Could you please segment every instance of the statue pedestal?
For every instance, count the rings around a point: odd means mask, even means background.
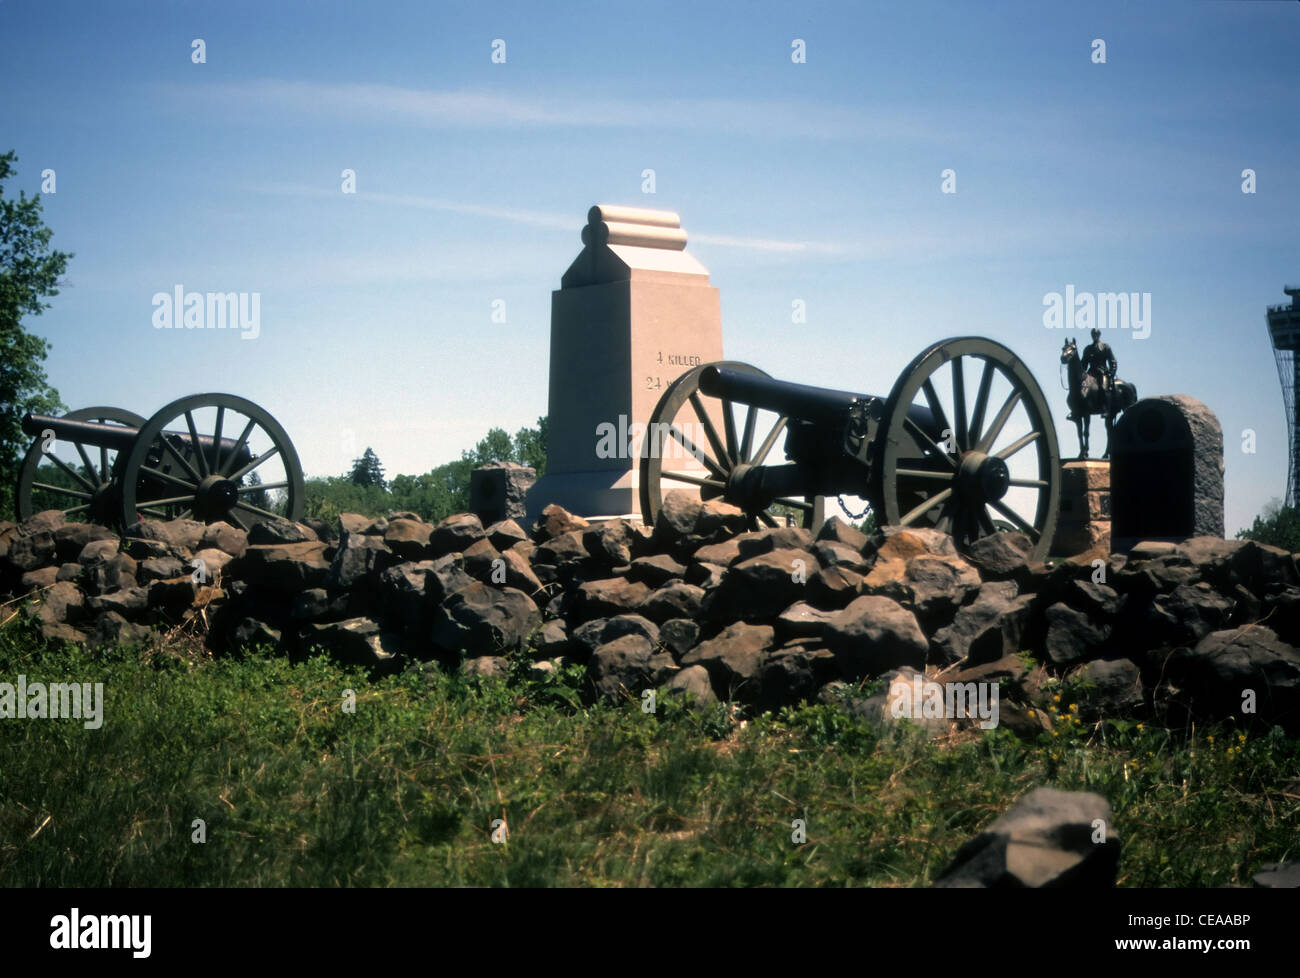
[[[1070,557],[1096,549],[1109,553],[1111,545],[1111,517],[1110,462],[1102,460],[1082,460],[1063,463],[1062,469],[1062,484],[1058,524],[1051,552],[1054,556]]]

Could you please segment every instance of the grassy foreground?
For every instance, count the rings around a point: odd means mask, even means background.
[[[1026,744],[1005,729],[963,732],[933,743],[909,725],[882,732],[832,706],[811,706],[739,721],[721,706],[701,716],[662,699],[652,715],[633,702],[621,708],[578,706],[580,670],[545,682],[464,680],[446,675],[392,677],[376,683],[320,658],[300,665],[254,656],[239,660],[124,650],[106,655],[42,643],[15,620],[0,629],[0,682],[104,682],[104,725],[88,731],[79,720],[0,719],[0,881],[9,886],[659,885],[924,886],[941,873],[958,847],[1028,790],[1041,785],[1097,791],[1111,802],[1123,846],[1119,883],[1128,886],[1246,886],[1262,863],[1293,857],[1300,797],[1300,742],[1280,733],[1248,738],[1228,728],[1175,734],[1130,723],[1091,728],[1069,719],[1071,690],[1063,689],[1056,735]],[[805,823],[806,843],[792,842],[797,818]],[[356,690],[355,713],[344,710],[347,689]],[[205,821],[206,842],[196,842],[195,818]]]

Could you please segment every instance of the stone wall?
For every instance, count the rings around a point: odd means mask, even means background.
[[[50,638],[97,644],[150,643],[191,633],[219,655],[258,645],[298,658],[317,648],[380,673],[429,665],[479,674],[504,673],[511,653],[528,654],[539,677],[571,662],[585,666],[590,698],[639,699],[645,690],[694,694],[699,703],[725,698],[762,709],[827,697],[846,683],[920,673],[946,681],[1000,682],[1009,695],[1000,722],[1031,733],[1050,723],[1039,694],[1047,677],[1072,675],[1090,680],[1091,711],[1180,722],[1227,718],[1300,728],[1300,581],[1292,554],[1260,544],[1201,536],[1181,544],[1145,544],[1107,561],[1040,564],[1028,561],[1029,541],[1015,533],[979,540],[965,558],[937,531],[890,528],[869,538],[834,518],[816,536],[793,526],[745,532],[743,514],[727,504],[670,493],[654,528],[616,519],[592,525],[553,506],[527,531],[510,519],[486,526],[467,513],[430,525],[407,513],[376,520],[345,514],[335,524],[267,522],[246,533],[224,524],[140,522],[122,537],[100,526],[64,523],[59,512],[42,513],[20,525],[0,524],[0,591]]]

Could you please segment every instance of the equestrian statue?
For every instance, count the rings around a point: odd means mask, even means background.
[[[1089,455],[1090,423],[1092,414],[1104,415],[1107,441],[1103,459],[1110,458],[1110,440],[1117,415],[1137,402],[1137,389],[1133,384],[1116,379],[1117,361],[1110,346],[1102,342],[1100,330],[1095,328],[1091,332],[1092,342],[1080,356],[1075,339],[1068,339],[1062,347],[1061,363],[1066,365],[1068,377],[1067,402],[1070,412],[1067,419],[1075,422],[1080,448],[1079,459],[1087,459]]]

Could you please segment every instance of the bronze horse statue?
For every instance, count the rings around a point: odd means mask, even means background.
[[[1103,459],[1110,458],[1110,440],[1116,417],[1138,400],[1137,389],[1133,384],[1115,378],[1109,390],[1105,390],[1092,374],[1085,374],[1075,340],[1071,338],[1064,343],[1060,362],[1067,366],[1068,382],[1067,404],[1075,421],[1080,448],[1079,459],[1087,459],[1089,455],[1090,421],[1093,414],[1104,414],[1107,442]]]

